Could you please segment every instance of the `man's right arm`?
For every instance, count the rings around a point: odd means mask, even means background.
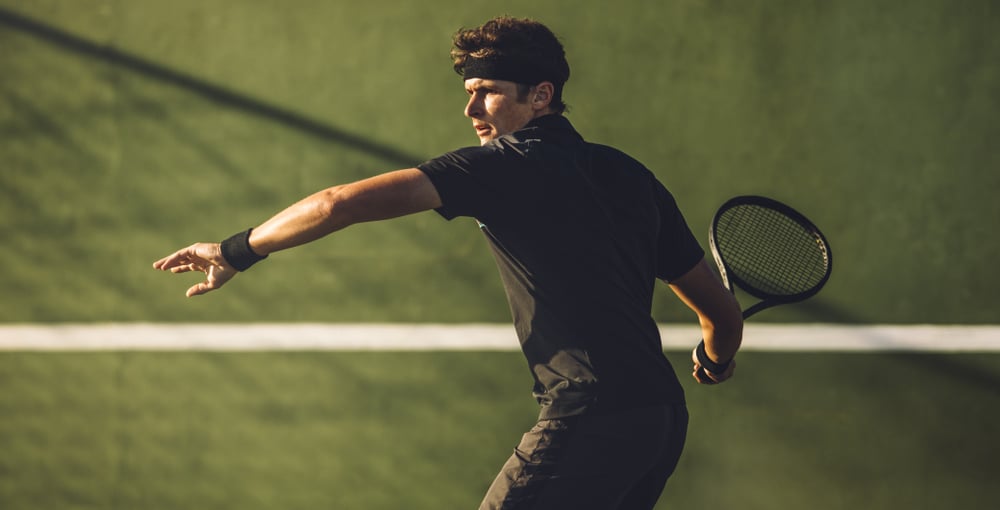
[[[732,293],[724,287],[706,261],[702,260],[682,276],[669,282],[671,289],[683,302],[697,314],[701,328],[705,347],[705,352],[711,360],[718,364],[724,364],[732,360],[741,345],[743,325],[742,313],[738,303]],[[704,380],[699,370],[701,366],[695,357],[694,378],[702,383],[719,383],[732,376],[735,363],[729,363],[729,367],[721,374],[707,372],[708,380]]]
[[[411,168],[386,173],[349,184],[331,187],[307,197],[285,209],[254,229],[251,233],[249,241],[251,249],[261,256],[307,243],[354,224],[388,219],[440,207],[442,202],[431,180],[419,169]]]
[[[239,267],[245,268],[271,253],[307,243],[357,223],[387,219],[441,207],[442,201],[429,177],[416,167],[387,173],[345,185],[335,186],[313,194],[288,207],[249,232],[249,236],[240,237],[240,261],[227,259],[223,254],[224,243],[195,243],[153,263],[154,268],[175,273],[198,271],[206,273],[206,280],[191,287],[187,292],[188,298],[218,289],[236,275]]]

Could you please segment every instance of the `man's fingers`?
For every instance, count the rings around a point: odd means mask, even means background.
[[[699,361],[696,348],[692,353],[693,369],[692,377],[701,384],[719,384],[731,378],[735,369],[735,360],[731,360],[723,373],[719,374],[713,373],[704,368]]]
[[[157,261],[153,263],[153,268],[159,270],[165,270],[169,268],[168,263],[173,256],[169,256],[171,257],[166,257]]]
[[[206,280],[189,288],[186,293],[187,297],[201,295],[221,287],[238,272],[228,264],[220,253],[218,244],[206,243],[197,243],[178,251],[153,263],[153,267],[158,270],[169,271],[175,274],[191,272],[201,272],[206,274]]]
[[[708,372],[704,368],[699,365],[695,365],[693,369],[692,376],[698,383],[703,384],[715,384],[719,381],[714,380]]]
[[[190,287],[186,293],[186,297],[191,297],[204,294],[212,290],[213,290],[209,283],[205,281]]]
[[[204,268],[193,263],[189,263],[187,264],[174,266],[169,269],[172,273],[176,274],[194,271],[198,271],[205,272]]]
[[[179,265],[190,264],[192,261],[191,255],[192,251],[191,247],[189,247],[178,251],[159,260],[153,263],[153,268],[161,270],[169,270]]]
[[[182,249],[153,263],[153,268],[161,270],[171,270],[174,268],[184,266],[190,266],[189,270],[202,270],[213,263],[202,256],[198,252],[199,243],[197,243],[186,248]]]
[[[153,263],[153,268],[161,270],[167,270],[174,266],[182,259],[184,250],[181,250],[162,258]]]
[[[208,279],[189,288],[186,294],[187,297],[191,297],[205,294],[209,292],[220,288],[230,279],[231,279],[234,273],[226,274],[222,274],[215,271],[210,271]]]
[[[735,369],[735,360],[730,362],[729,366],[725,372],[721,374],[717,374],[710,372],[700,365],[696,363],[692,375],[700,384],[719,384],[724,382],[732,377]]]

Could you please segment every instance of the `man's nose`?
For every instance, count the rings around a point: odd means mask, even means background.
[[[477,97],[477,95],[472,95],[469,100],[465,108],[464,115],[470,118],[476,118],[482,114],[482,104],[481,98]]]

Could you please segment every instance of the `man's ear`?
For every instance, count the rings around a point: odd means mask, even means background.
[[[554,92],[554,86],[551,82],[543,81],[534,87],[531,98],[532,108],[537,111],[547,109],[553,98]]]

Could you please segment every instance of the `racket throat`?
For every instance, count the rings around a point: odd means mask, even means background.
[[[744,320],[755,314],[763,310],[771,307],[781,303],[771,302],[765,300],[756,303],[745,310],[742,313]]]

